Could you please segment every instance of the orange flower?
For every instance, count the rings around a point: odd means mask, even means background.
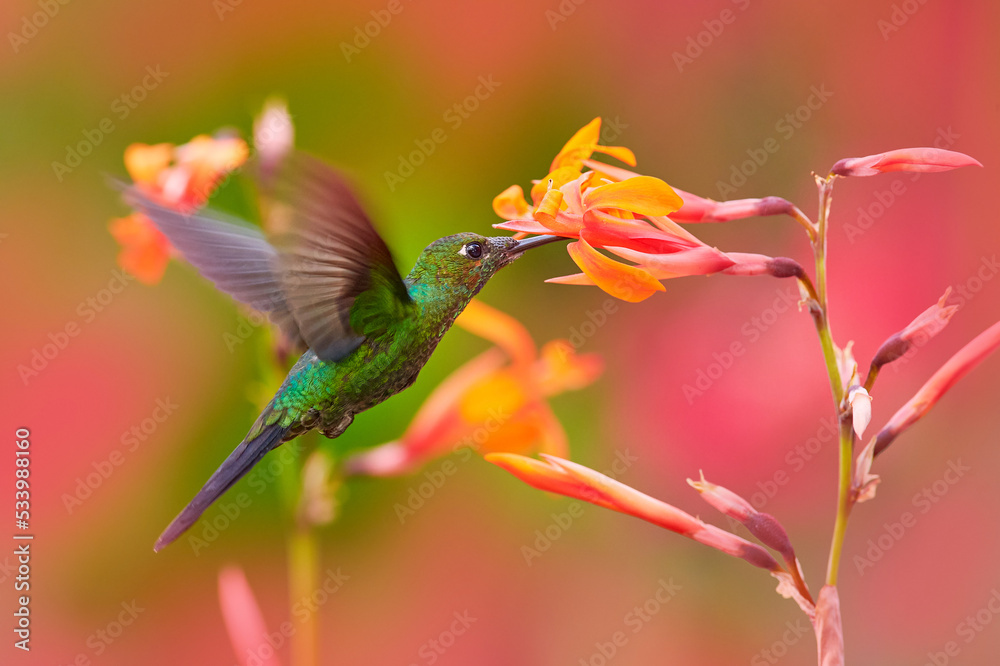
[[[237,137],[212,137],[201,135],[180,146],[163,143],[152,145],[138,143],[128,146],[124,156],[125,166],[132,180],[152,199],[166,206],[187,212],[202,206],[224,176],[244,163],[248,152],[245,142]],[[173,249],[166,238],[143,214],[134,213],[128,217],[112,220],[108,229],[122,246],[118,259],[119,265],[146,284],[155,284],[161,279]]]
[[[675,223],[668,215],[684,212],[685,200],[664,181],[590,159],[594,151],[608,154],[634,166],[635,155],[627,148],[598,146],[600,123],[599,117],[575,134],[552,162],[550,175],[534,184],[529,205],[520,186],[511,186],[493,200],[494,211],[507,221],[493,226],[525,234],[552,234],[577,239],[566,248],[583,273],[549,280],[556,283],[596,285],[616,297],[633,303],[664,289],[659,280],[688,275],[706,275],[723,271],[741,275],[764,273],[778,274],[770,269],[771,258],[758,255],[729,255],[707,245]],[[686,220],[734,219],[754,214],[773,214],[790,211],[790,204],[774,198],[734,202],[729,206],[699,198]],[[629,265],[602,255],[597,249],[606,250],[636,265]],[[752,262],[742,266],[744,258]]]
[[[539,353],[527,330],[513,318],[474,299],[455,323],[497,345],[459,368],[433,391],[401,438],[354,456],[345,463],[346,473],[354,475],[388,476],[410,472],[429,460],[466,446],[479,451],[543,451],[565,454],[567,445],[565,433],[545,399],[565,391],[582,388],[593,382],[602,370],[602,361],[594,354],[578,355],[567,341],[558,340],[547,343]]]
[[[167,238],[141,213],[133,213],[127,217],[113,219],[109,225],[109,231],[122,248],[118,256],[118,264],[140,281],[149,285],[156,284],[162,277],[171,253],[171,247]]]

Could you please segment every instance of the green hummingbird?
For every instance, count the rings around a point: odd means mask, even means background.
[[[205,510],[277,446],[315,428],[331,439],[342,434],[358,414],[410,386],[458,315],[496,272],[521,256],[524,251],[561,239],[556,236],[537,236],[527,240],[460,233],[436,240],[423,250],[409,274],[401,278],[388,248],[343,177],[336,171],[312,157],[298,154],[288,156],[272,187],[273,210],[281,216],[289,231],[269,241],[258,227],[211,212],[187,214],[156,204],[134,186],[124,186],[124,200],[149,218],[191,265],[223,292],[267,315],[290,342],[307,348],[240,443],[157,539],[153,550],[160,551],[191,527]]]

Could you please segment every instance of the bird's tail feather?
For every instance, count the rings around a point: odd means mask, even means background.
[[[158,551],[173,542],[195,523],[204,511],[259,462],[266,453],[281,444],[289,428],[276,424],[265,425],[256,436],[244,439],[213,474],[194,498],[167,527],[156,541],[153,551]]]

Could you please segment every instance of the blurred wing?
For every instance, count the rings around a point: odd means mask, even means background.
[[[282,238],[278,248],[267,241],[259,229],[214,213],[183,214],[156,204],[135,187],[125,187],[125,201],[149,217],[191,264],[225,293],[267,314],[293,342],[307,344],[322,360],[335,361],[350,353],[368,336],[376,335],[404,316],[411,301],[389,251],[340,174],[311,158],[298,155],[288,158],[275,188],[276,205],[284,206],[292,229]]]
[[[147,216],[181,254],[221,291],[269,316],[293,343],[301,344],[305,343],[285,297],[277,267],[279,262],[277,250],[267,241],[259,229],[233,218],[228,219],[216,213],[205,211],[196,214],[182,213],[155,203],[135,186],[121,185],[126,203]]]
[[[283,291],[303,337],[316,354],[324,359],[339,358],[355,348],[364,338],[380,335],[394,322],[405,317],[412,302],[387,246],[378,234],[351,189],[340,174],[316,159],[297,154],[285,160],[274,189],[276,202],[287,207],[291,230],[280,242],[279,261]]]

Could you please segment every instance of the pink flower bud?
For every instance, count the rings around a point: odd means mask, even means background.
[[[722,271],[724,274],[743,276],[769,275],[780,278],[791,277],[800,277],[805,274],[803,268],[793,259],[782,257],[776,258],[760,254],[746,253],[736,253],[730,252],[725,255],[736,263]]]
[[[898,434],[920,419],[954,384],[972,369],[980,363],[1000,345],[1000,321],[971,341],[944,364],[904,406],[900,408],[878,434],[873,455],[878,456],[895,438]]]
[[[535,488],[579,499],[642,519],[744,560],[753,565],[774,572],[785,572],[767,550],[715,526],[707,524],[695,517],[673,506],[655,499],[589,468],[552,455],[541,454],[542,460],[509,453],[492,453],[485,456],[486,460],[501,467]]]
[[[953,151],[934,148],[906,148],[858,158],[848,158],[838,161],[831,169],[831,175],[846,176],[871,176],[890,171],[936,172],[967,166],[982,166],[980,162],[964,154]]]
[[[744,525],[750,533],[764,544],[778,552],[793,566],[796,558],[794,551],[786,532],[780,523],[770,514],[759,512],[745,499],[724,487],[708,482],[702,473],[700,481],[686,480],[690,485],[699,491],[703,499],[719,511]]]
[[[943,330],[958,309],[957,305],[945,306],[946,301],[951,292],[949,287],[937,302],[919,315],[901,331],[893,335],[884,342],[876,353],[872,361],[872,368],[880,368],[884,365],[897,359],[909,352],[914,345],[921,346]]]
[[[684,205],[669,216],[676,221],[694,223],[725,222],[744,218],[778,215],[795,215],[795,206],[781,197],[752,198],[719,202],[705,198],[674,188],[675,192],[683,199]]]

